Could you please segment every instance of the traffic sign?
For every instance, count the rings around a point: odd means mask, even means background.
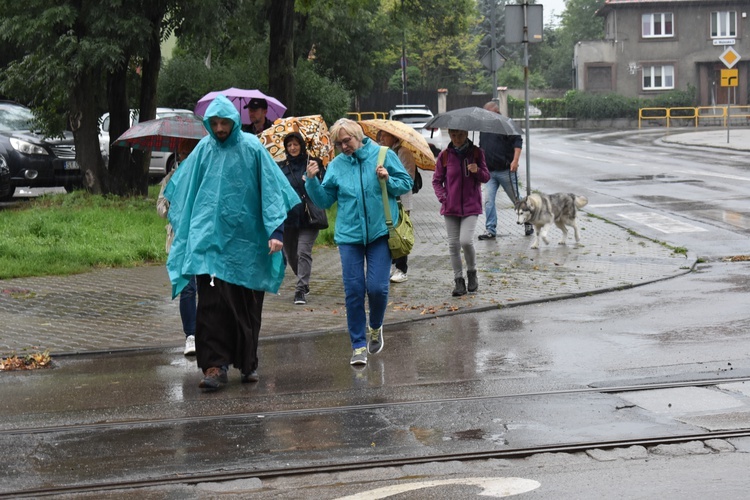
[[[719,57],[719,58],[729,69],[733,68],[736,64],[741,58],[740,54],[729,45],[724,51]]]
[[[505,63],[506,59],[497,49],[491,49],[480,58],[482,63],[487,69],[491,71],[495,70],[496,71],[500,69]]]
[[[738,87],[738,69],[721,69],[721,87]]]

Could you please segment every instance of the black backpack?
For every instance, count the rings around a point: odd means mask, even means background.
[[[417,169],[415,172],[415,176],[413,184],[412,192],[413,194],[417,194],[419,192],[423,185],[423,183],[421,175]]]

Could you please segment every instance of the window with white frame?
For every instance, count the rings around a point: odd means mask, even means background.
[[[673,13],[650,13],[642,15],[642,37],[647,38],[670,37],[674,36],[674,32]]]
[[[733,38],[737,36],[737,23],[736,21],[737,17],[735,11],[717,11],[711,13],[711,38]]]
[[[649,66],[644,64],[642,67],[642,73],[643,77],[642,81],[644,90],[653,90],[674,89],[674,65],[653,65]]]

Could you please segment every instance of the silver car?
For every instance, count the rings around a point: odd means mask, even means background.
[[[394,109],[389,112],[389,119],[400,121],[410,126],[420,133],[425,138],[431,149],[436,156],[448,143],[444,141],[441,129],[426,129],[425,125],[434,115],[426,105],[397,105]]]
[[[155,177],[162,177],[169,173],[174,167],[176,159],[175,152],[154,151],[151,155],[151,160],[149,168],[149,175]],[[100,119],[100,129],[99,138],[101,154],[104,160],[105,166],[108,165],[110,141],[109,130],[110,124],[109,113],[104,113]],[[179,115],[194,115],[193,111],[185,109],[158,107],[156,111],[156,118],[161,118]],[[139,121],[139,111],[134,108],[131,112],[131,126]]]

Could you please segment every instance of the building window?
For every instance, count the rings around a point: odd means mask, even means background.
[[[651,13],[651,14],[642,14],[642,36],[645,38],[668,37],[674,36],[673,19],[673,13]]]
[[[585,64],[585,91],[613,91],[613,69],[611,65],[589,64]]]
[[[653,90],[674,89],[674,66],[670,65],[660,65],[648,66],[644,65],[642,68],[643,80],[643,90]]]
[[[727,12],[711,12],[711,38],[733,38],[737,36],[736,11],[731,11]]]

